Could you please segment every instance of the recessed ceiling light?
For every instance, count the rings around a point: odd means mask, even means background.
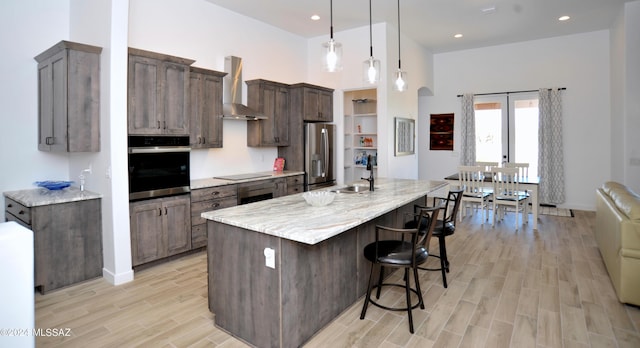
[[[570,19],[570,16],[565,15],[560,17],[557,19],[560,21],[565,21]]]
[[[463,34],[456,34],[455,33],[454,38],[459,38],[463,37]]]
[[[496,11],[496,6],[492,6],[488,7],[481,9],[481,13],[486,15],[495,13]]]
[[[310,17],[312,21],[313,20],[316,21],[320,19],[320,16],[316,14],[315,14]]]

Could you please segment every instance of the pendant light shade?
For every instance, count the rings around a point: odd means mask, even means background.
[[[373,57],[372,34],[372,19],[371,0],[369,0],[370,29],[370,57],[363,62],[363,76],[365,84],[377,84],[379,80],[380,76],[380,61]]]
[[[407,73],[399,68],[396,72],[394,78],[394,89],[401,92],[406,91],[408,87],[407,78]]]
[[[328,72],[334,72],[342,70],[342,45],[334,40],[333,36],[332,5],[332,0],[330,0],[330,41],[323,43],[323,54],[322,58],[323,62],[323,69]]]
[[[398,6],[398,68],[394,76],[394,89],[401,92],[407,90],[408,86],[407,79],[407,73],[401,69],[401,65],[400,38],[400,0],[397,0]]]

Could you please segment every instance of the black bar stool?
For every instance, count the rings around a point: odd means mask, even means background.
[[[364,257],[372,263],[367,291],[360,319],[364,319],[369,302],[381,308],[396,311],[408,311],[410,333],[414,333],[412,309],[419,307],[425,309],[419,282],[417,267],[425,262],[429,255],[426,249],[431,238],[434,227],[436,223],[439,211],[438,207],[420,209],[415,220],[420,222],[416,228],[408,228],[404,229],[381,226],[377,225],[375,232],[375,242],[368,244],[364,249]],[[388,307],[380,304],[371,298],[371,292],[373,288],[377,288],[376,299],[380,298],[380,290],[382,286],[395,286],[404,287],[406,292],[406,307]],[[404,269],[404,284],[383,283],[383,271],[384,267]],[[381,233],[390,233],[398,237],[397,239],[380,240]],[[411,289],[409,272],[412,268],[415,285],[415,289]],[[411,291],[417,295],[419,301],[415,304],[411,305]],[[374,269],[378,269],[379,275],[377,285],[373,284]]]
[[[449,261],[447,255],[445,238],[454,234],[455,230],[456,219],[464,192],[464,188],[458,189],[450,189],[447,198],[434,198],[440,201],[440,207],[442,207],[443,213],[442,219],[437,221],[436,226],[434,227],[432,235],[438,239],[439,245],[439,255],[429,254],[440,259],[440,268],[435,268],[417,267],[422,270],[433,271],[441,271],[442,275],[444,288],[448,287],[446,275],[449,271]],[[418,224],[416,219],[405,223],[405,228],[415,228]],[[415,205],[414,210],[416,213],[422,209],[426,208],[425,206]]]

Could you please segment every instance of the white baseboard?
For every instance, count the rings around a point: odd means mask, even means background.
[[[126,283],[134,280],[134,274],[133,270],[129,270],[129,271],[117,274],[115,274],[108,270],[104,268],[103,269],[103,276],[107,281],[113,285],[118,285]]]

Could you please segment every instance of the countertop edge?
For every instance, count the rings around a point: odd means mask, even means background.
[[[4,196],[13,200],[27,207],[32,207],[73,202],[96,199],[101,199],[104,195],[86,190],[82,191],[73,186],[62,190],[54,190],[50,191],[43,188],[35,188],[2,192]]]

